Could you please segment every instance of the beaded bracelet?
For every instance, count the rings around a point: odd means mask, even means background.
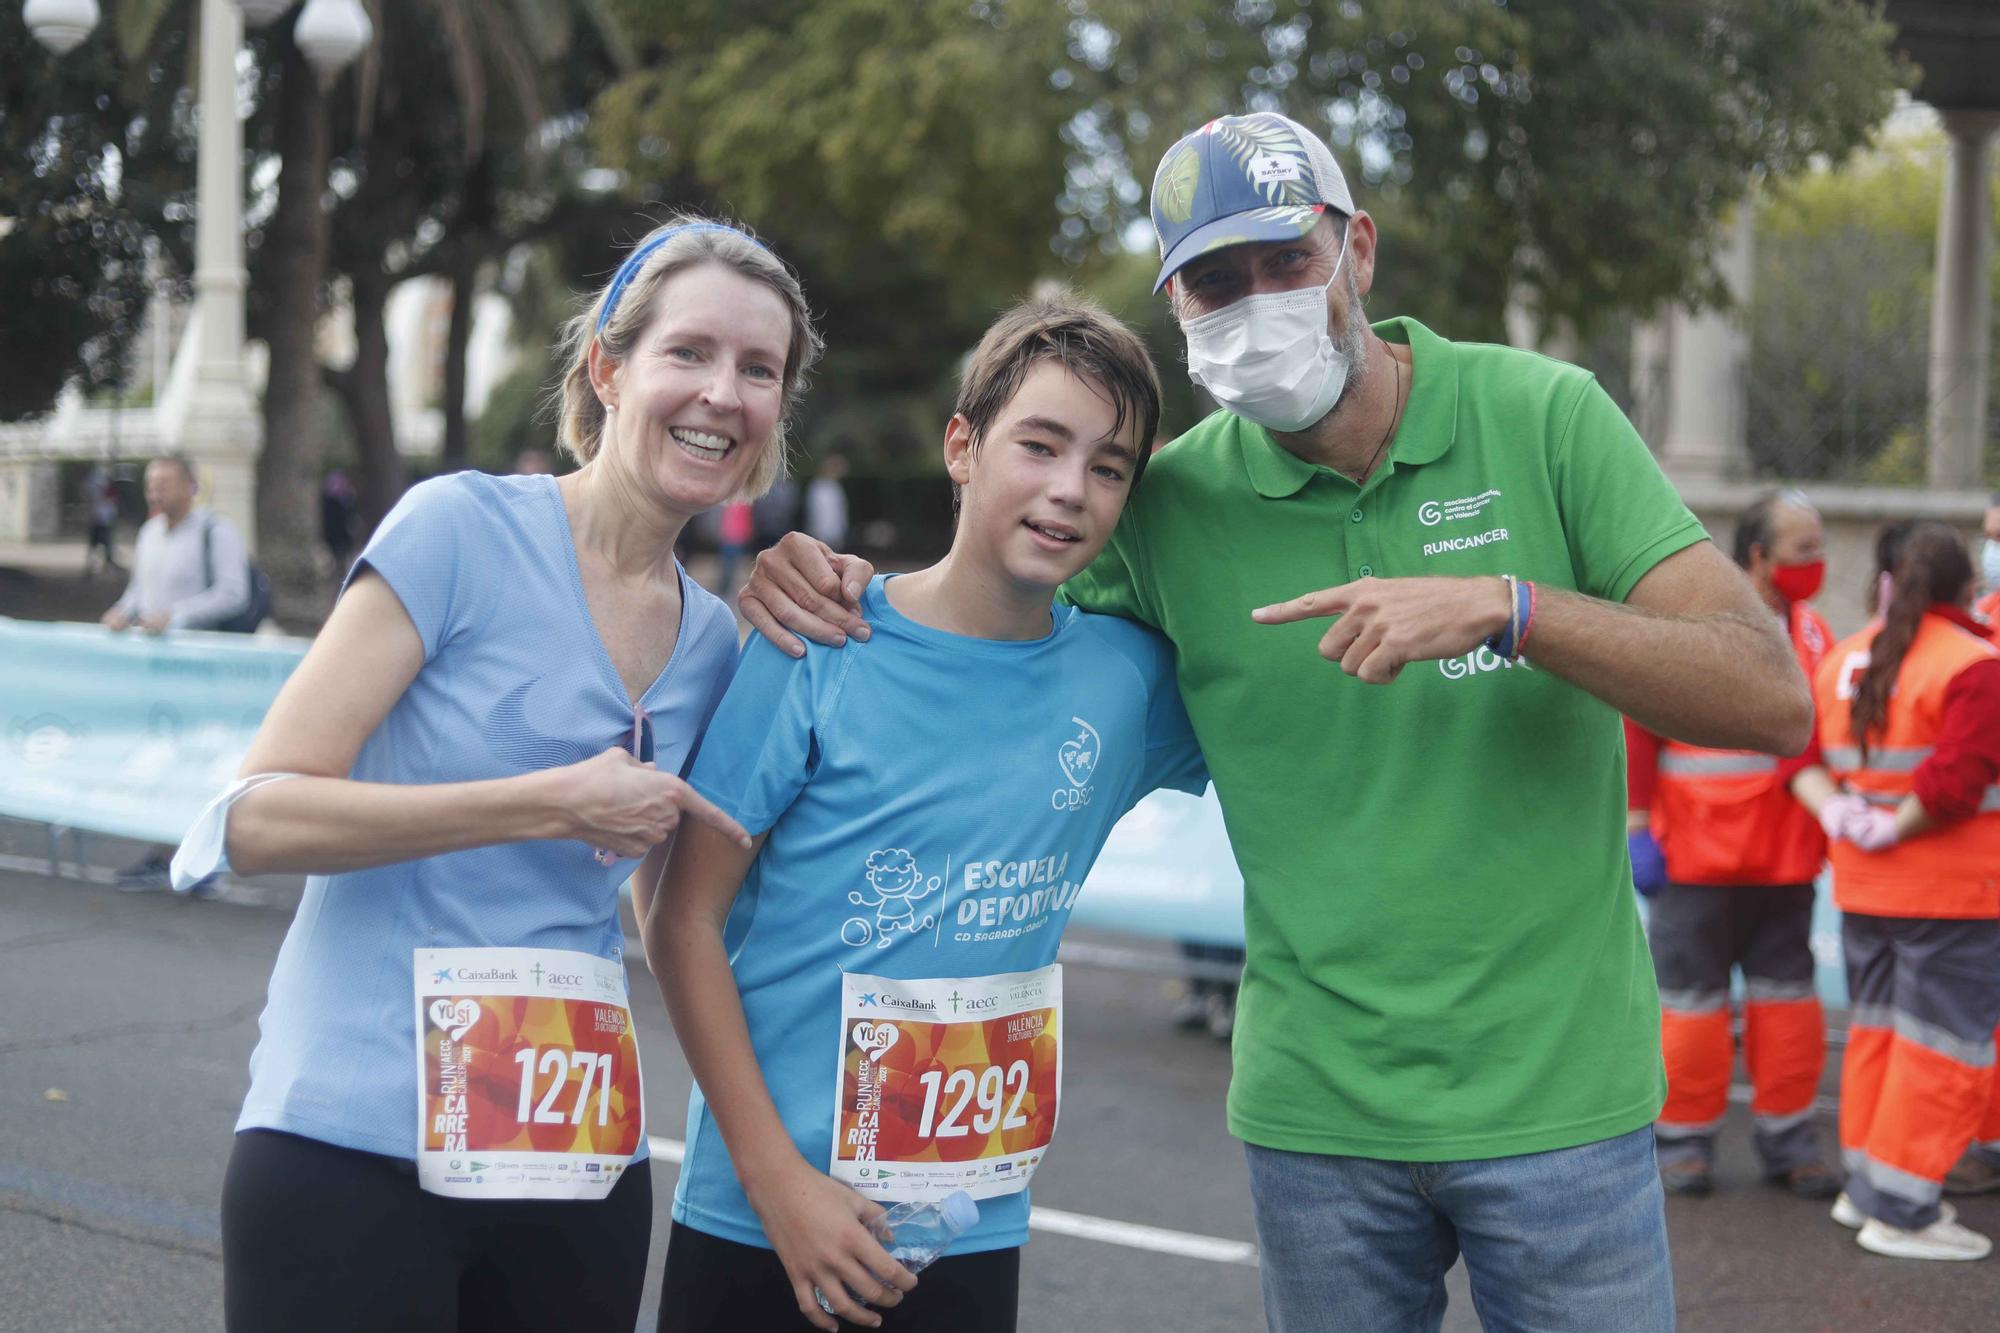
[[[1532,582],[1522,580],[1518,586],[1526,592],[1526,612],[1514,645],[1515,651],[1513,660],[1518,661],[1525,653],[1528,639],[1533,623],[1537,600],[1536,588]]]
[[[1533,584],[1519,579],[1510,573],[1501,576],[1507,584],[1511,611],[1506,627],[1485,641],[1485,646],[1496,656],[1509,663],[1517,662],[1520,658],[1532,621],[1535,601]]]

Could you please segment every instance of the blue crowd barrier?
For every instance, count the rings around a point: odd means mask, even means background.
[[[0,740],[8,761],[0,766],[0,816],[176,844],[210,797],[233,778],[265,711],[308,647],[303,639],[188,632],[159,637],[86,625],[27,622],[0,617]],[[1200,797],[1164,791],[1149,796],[1116,826],[1075,904],[1076,923],[1142,936],[1239,946],[1243,943],[1242,882],[1212,787]],[[1839,955],[1838,919],[1822,876],[1813,932],[1820,995],[1832,1007],[1847,1003]]]
[[[1072,911],[1075,922],[1131,933],[1237,946],[1243,944],[1242,905],[1243,882],[1228,841],[1213,787],[1197,798],[1174,792],[1158,792],[1145,799],[1115,828]],[[1831,900],[1829,878],[1819,876],[1810,942],[1814,954],[1817,992],[1828,1008],[1845,1008],[1848,998],[1840,945],[1840,915]]]
[[[1243,881],[1232,851],[1212,786],[1200,798],[1167,790],[1147,796],[1115,826],[1073,907],[1071,919],[1078,924],[1148,936],[1239,947],[1243,944]]]
[[[177,843],[210,798],[236,775],[242,757],[274,697],[306,651],[304,640],[184,631],[163,636],[111,631],[95,625],[31,622],[0,617],[0,779],[0,816],[170,844]]]

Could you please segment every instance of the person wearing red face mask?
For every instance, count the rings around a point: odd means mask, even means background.
[[[1811,1119],[1826,1048],[1809,939],[1815,880],[1827,846],[1816,812],[1834,790],[1815,745],[1789,761],[1751,752],[1712,750],[1664,740],[1628,721],[1629,835],[1636,886],[1650,897],[1649,940],[1661,995],[1668,1097],[1654,1131],[1663,1184],[1670,1193],[1707,1194],[1712,1188],[1713,1141],[1725,1112],[1733,1062],[1730,1005],[1732,968],[1744,976],[1745,1057],[1753,1087],[1754,1138],[1767,1178],[1807,1198],[1836,1195],[1840,1180],[1824,1162]],[[1762,496],[1739,516],[1733,554],[1774,614],[1786,622],[1801,666],[1810,678],[1834,640],[1826,624],[1807,604],[1824,582],[1824,533],[1819,515],[1798,492]]]

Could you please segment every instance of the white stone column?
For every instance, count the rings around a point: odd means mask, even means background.
[[[1629,416],[1641,436],[1657,450],[1666,436],[1671,354],[1671,312],[1634,324],[1630,344],[1630,372],[1633,401]]]
[[[1735,304],[1733,309],[1693,311],[1681,306],[1669,311],[1663,322],[1665,381],[1662,387],[1663,434],[1657,445],[1661,464],[1675,480],[1716,480],[1744,475],[1749,467],[1746,438],[1749,338],[1744,313],[1751,295],[1754,248],[1752,205],[1746,198],[1726,227],[1717,264]]]
[[[0,543],[17,544],[54,541],[57,537],[62,498],[60,493],[58,465],[52,461],[34,458],[0,458]]]
[[[1981,110],[1943,111],[1949,146],[1938,227],[1928,383],[1928,482],[1932,487],[1976,489],[1983,485],[1985,422],[1989,391],[1990,313],[1989,267],[1992,251],[1990,167],[1993,136],[2000,127],[2000,112]]]
[[[159,423],[163,437],[198,464],[208,488],[203,500],[231,520],[255,549],[255,466],[262,447],[262,420],[247,386],[244,352],[246,270],[241,222],[243,183],[241,115],[237,97],[236,63],[242,35],[242,16],[233,0],[201,0],[199,22],[197,213],[195,305],[185,336],[195,339],[195,379],[176,419]]]

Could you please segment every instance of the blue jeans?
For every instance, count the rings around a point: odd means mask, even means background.
[[[1264,1295],[1270,1333],[1436,1333],[1446,1308],[1445,1274],[1462,1251],[1476,1309],[1487,1333],[1672,1333],[1675,1316],[1662,1191],[1649,1126],[1612,1139],[1544,1153],[1473,1161],[1418,1163],[1297,1153],[1247,1145]]]

